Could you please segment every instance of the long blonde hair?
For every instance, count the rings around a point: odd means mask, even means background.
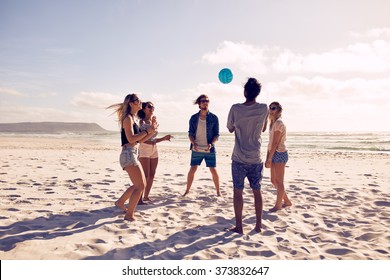
[[[123,122],[129,115],[133,116],[133,114],[131,112],[131,107],[129,103],[134,101],[138,99],[138,96],[134,93],[127,95],[122,103],[119,103],[108,106],[106,109],[114,109],[114,113],[116,113],[118,117],[118,124],[122,127]]]
[[[283,109],[280,103],[278,102],[273,102],[269,105],[269,109],[270,108],[274,106],[277,107],[277,111],[273,118],[269,114],[270,125],[269,127],[271,131],[271,129],[274,123],[280,118],[281,118]]]

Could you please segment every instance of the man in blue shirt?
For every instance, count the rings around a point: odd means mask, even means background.
[[[210,112],[208,109],[209,103],[209,99],[207,95],[202,94],[195,100],[194,104],[198,104],[200,111],[196,114],[192,115],[189,122],[189,128],[188,135],[191,143],[190,148],[192,150],[191,157],[191,167],[188,173],[187,180],[187,187],[183,196],[186,196],[189,192],[194,179],[195,173],[198,167],[204,159],[207,167],[209,167],[218,196],[220,196],[219,181],[219,176],[216,169],[216,153],[214,143],[218,140],[219,134],[219,124],[218,117]]]

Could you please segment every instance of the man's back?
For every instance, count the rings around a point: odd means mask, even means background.
[[[246,164],[258,164],[262,162],[260,150],[261,144],[261,134],[267,118],[268,116],[268,108],[267,104],[255,103],[251,105],[235,104],[231,107],[228,118],[227,127],[230,131],[235,130],[235,144],[231,160]]]

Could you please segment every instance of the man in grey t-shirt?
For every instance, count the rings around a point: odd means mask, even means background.
[[[234,189],[234,207],[236,222],[236,226],[231,230],[235,232],[243,234],[242,216],[243,206],[243,198],[244,181],[247,177],[254,195],[256,218],[255,232],[261,232],[262,222],[262,214],[263,204],[260,184],[262,179],[263,167],[260,150],[261,146],[261,135],[266,129],[268,114],[268,106],[265,104],[257,103],[256,99],[261,90],[261,84],[254,78],[249,78],[244,87],[244,94],[246,101],[241,104],[234,104],[231,108],[228,116],[227,127],[229,131],[235,133],[235,143],[232,158],[232,174]]]

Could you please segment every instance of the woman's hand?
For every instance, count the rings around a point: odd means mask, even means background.
[[[158,124],[155,116],[153,116],[151,121],[152,123],[150,127],[149,126],[147,130],[148,134],[152,134],[153,135],[157,132],[159,124],[158,126]]]
[[[175,138],[171,135],[167,135],[163,137],[163,141],[169,141],[173,138]]]
[[[270,168],[272,163],[273,162],[269,159],[267,159],[265,163],[265,167],[268,168]]]

